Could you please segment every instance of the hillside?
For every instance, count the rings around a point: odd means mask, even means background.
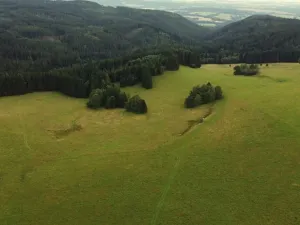
[[[34,62],[38,60],[58,61],[61,57],[61,61],[68,61],[67,65],[83,59],[98,59],[117,56],[124,54],[129,54],[140,48],[150,48],[165,45],[179,45],[185,43],[189,43],[199,38],[206,32],[206,28],[203,28],[176,14],[162,11],[154,11],[121,7],[105,7],[95,3],[84,1],[52,1],[48,0],[44,1],[34,0],[0,0],[0,41],[1,57],[19,60],[29,60]]]
[[[300,24],[300,20],[292,19],[287,19],[266,15],[258,15],[254,16],[251,16],[243,20],[233,23],[209,33],[205,38],[203,51],[209,53],[211,58],[209,62],[216,63],[228,63],[243,62],[252,63],[275,62],[297,62],[300,56],[300,32],[299,28]]]
[[[245,19],[228,25],[218,30],[208,37],[226,47],[232,48],[238,50],[251,50],[256,49],[261,50],[284,49],[288,49],[292,50],[296,49],[300,49],[300,32],[299,28],[300,24],[300,20],[292,19],[286,19],[272,16],[264,15],[260,15],[256,16],[252,16]]]
[[[1,65],[0,72],[0,96],[7,95],[15,95],[38,91],[58,91],[76,97],[87,97],[92,89],[102,85],[98,81],[107,76],[114,82],[120,82],[121,86],[137,84],[141,79],[141,68],[147,66],[152,75],[162,74],[164,70],[171,70],[178,69],[179,64],[196,67],[200,67],[200,58],[191,52],[188,48],[206,33],[206,29],[199,26],[177,14],[155,10],[146,10],[121,7],[105,7],[93,2],[79,1],[1,0],[0,5],[0,61]],[[178,58],[179,51],[183,51],[180,62]]]

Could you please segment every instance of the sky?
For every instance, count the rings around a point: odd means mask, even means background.
[[[163,1],[178,2],[212,2],[229,3],[242,3],[246,1],[242,0],[165,0]],[[300,0],[272,0],[271,2],[274,3],[300,3]],[[270,3],[270,1],[271,0],[247,0],[247,2],[265,3]],[[150,1],[152,0],[147,0]],[[157,1],[159,0],[155,0]]]

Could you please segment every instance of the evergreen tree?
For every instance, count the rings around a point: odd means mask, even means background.
[[[118,99],[117,106],[117,107],[122,108],[124,108],[126,104],[127,100],[128,102],[128,97],[126,93],[124,92],[120,92]]]
[[[194,99],[194,106],[201,106],[199,105],[203,104],[203,102],[202,98],[200,94],[197,94]]]
[[[107,109],[111,109],[116,108],[116,97],[114,96],[110,96],[109,98],[108,96],[106,103],[106,107]]]
[[[152,81],[152,76],[148,67],[144,66],[142,70],[142,86],[147,89],[152,89],[153,86]]]
[[[145,100],[141,99],[138,95],[134,95],[136,96],[131,97],[128,101],[125,106],[125,109],[129,112],[137,113],[138,114],[142,114],[147,113],[148,110],[147,107]]]
[[[215,99],[218,100],[222,99],[223,97],[222,88],[220,86],[216,86],[215,89]]]
[[[103,90],[99,89],[95,89],[90,95],[89,100],[87,103],[87,107],[95,109],[99,108],[103,106],[104,99],[104,95]]]

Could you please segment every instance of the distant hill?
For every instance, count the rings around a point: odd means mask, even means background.
[[[98,59],[127,54],[141,48],[150,48],[165,45],[180,45],[186,43],[190,43],[202,37],[207,32],[207,28],[201,27],[177,14],[155,10],[149,10],[135,9],[123,7],[105,7],[93,2],[81,1],[19,0],[0,0],[0,40],[1,56],[4,58],[9,57],[21,60],[33,59],[34,62],[36,58],[46,57],[50,60],[56,60],[58,55],[61,57],[65,56],[69,58],[93,58]]]
[[[294,19],[288,19],[265,15],[254,15],[256,16],[251,16],[243,20],[230,24],[211,33],[206,38],[207,40],[217,44],[220,47],[234,51],[242,52],[247,51],[252,51],[256,50],[260,51],[279,50],[287,50],[291,51],[296,50],[300,50],[300,20]]]

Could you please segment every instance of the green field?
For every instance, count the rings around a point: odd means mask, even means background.
[[[93,111],[85,108],[86,100],[70,98],[57,93],[35,93],[22,96],[0,98],[0,225],[7,225],[147,225],[173,225],[182,224],[201,225],[287,225],[300,224],[300,64],[273,64],[268,67],[263,67],[261,75],[256,77],[234,77],[228,65],[208,65],[198,69],[182,68],[176,72],[168,72],[154,80],[154,89],[146,90],[138,87],[126,88],[126,92],[137,93],[147,101],[149,111],[148,115],[133,115],[120,110],[107,110]],[[190,110],[183,109],[183,102],[193,85],[209,82],[223,88],[225,99],[214,104]],[[213,107],[213,114],[202,123],[184,135],[179,135],[188,127],[188,121],[199,118],[209,111],[209,107]]]

